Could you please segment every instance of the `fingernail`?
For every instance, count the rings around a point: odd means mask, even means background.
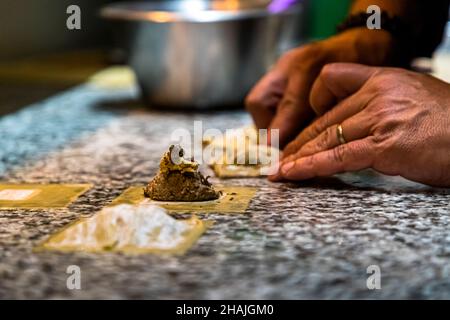
[[[296,163],[292,161],[290,162],[289,162],[285,164],[281,167],[281,170],[282,174],[287,174],[289,170],[290,171],[294,166],[295,164]]]
[[[268,179],[271,181],[276,181],[281,177],[280,172],[281,167],[282,163],[283,162],[278,162],[277,164],[272,166],[269,170]]]

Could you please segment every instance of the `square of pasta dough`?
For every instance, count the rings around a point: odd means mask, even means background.
[[[127,189],[117,198],[113,201],[111,205],[124,204],[131,204],[138,205],[144,203],[154,204],[164,208],[170,213],[219,213],[228,214],[245,213],[251,201],[258,189],[254,187],[230,186],[216,186],[216,190],[222,191],[222,196],[218,199],[209,201],[187,202],[173,202],[157,201],[144,197],[143,186],[135,186]]]
[[[0,184],[0,209],[30,209],[61,208],[66,207],[78,198],[78,197],[91,188],[91,184]]]
[[[93,253],[112,252],[118,252],[128,254],[184,254],[199,238],[213,222],[203,221],[194,216],[189,219],[178,220],[168,215],[165,209],[152,205],[142,205],[136,206],[124,204],[105,208],[91,217],[79,220],[53,235],[35,249],[36,251],[51,250],[66,252],[89,252]]]

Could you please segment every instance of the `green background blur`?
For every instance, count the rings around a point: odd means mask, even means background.
[[[309,23],[309,37],[315,40],[327,37],[336,33],[336,26],[344,20],[348,12],[352,0],[310,0],[309,2],[310,16],[308,17]]]

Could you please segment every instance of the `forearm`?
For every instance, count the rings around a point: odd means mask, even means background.
[[[399,16],[406,20],[411,18],[411,17],[417,9],[417,5],[419,1],[403,0],[354,0],[349,14],[353,14],[366,11],[368,7],[372,5],[376,5],[382,9],[382,10],[387,12],[391,15]]]
[[[418,56],[426,56],[430,55],[441,41],[443,33],[448,16],[449,0],[434,0],[430,1],[418,0],[354,0],[353,4],[351,8],[350,14],[356,14],[361,12],[365,12],[370,5],[376,5],[393,17],[399,17],[404,24],[406,29],[405,39],[402,41],[407,41],[411,47],[407,49],[412,58]]]

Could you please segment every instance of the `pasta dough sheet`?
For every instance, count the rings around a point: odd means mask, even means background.
[[[208,137],[203,140],[204,151],[208,150],[211,153],[214,149],[214,154],[221,155],[216,158],[212,157],[212,162],[209,163],[217,177],[224,178],[233,178],[260,177],[275,173],[273,169],[277,167],[281,152],[279,149],[262,144],[261,143],[266,140],[264,135],[260,136],[258,130],[253,126],[249,126],[232,130],[228,136]]]
[[[106,208],[89,218],[77,221],[51,237],[35,249],[36,251],[53,250],[67,252],[77,251],[97,253],[106,252],[119,252],[127,254],[185,254],[213,222],[203,221],[195,217],[185,220],[177,220],[167,214],[166,210],[157,206],[144,204],[139,206],[127,205],[120,205]]]
[[[128,67],[124,66],[112,66],[100,71],[92,76],[88,80],[88,84],[92,86],[104,89],[123,89],[134,88],[136,84],[136,80],[135,75],[132,70]]]
[[[228,214],[245,213],[251,201],[258,189],[253,187],[229,186],[217,186],[217,190],[222,191],[222,196],[216,200],[192,202],[171,202],[155,201],[144,197],[143,186],[135,186],[127,189],[117,198],[113,201],[111,205],[126,204],[132,204],[136,205],[146,203],[157,205],[166,209],[171,213],[219,213]]]
[[[260,177],[264,176],[261,173],[261,168],[257,166],[239,165],[215,164],[212,168],[216,176],[224,179],[229,178]]]
[[[0,209],[39,209],[62,208],[66,207],[76,200],[76,199],[93,186],[89,184],[0,184]]]

